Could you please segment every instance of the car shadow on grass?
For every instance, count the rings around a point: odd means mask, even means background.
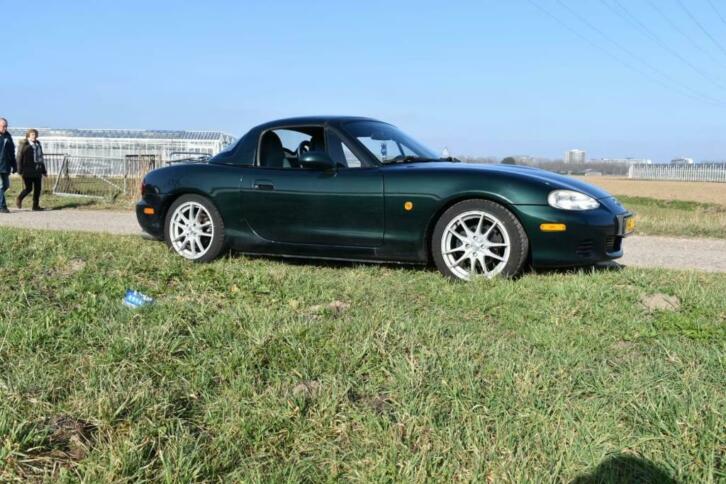
[[[663,469],[651,461],[633,455],[623,454],[617,454],[607,458],[592,471],[576,477],[570,484],[602,484],[606,483],[631,484],[677,484],[678,482]]]
[[[622,270],[627,267],[614,261],[608,261],[591,265],[566,267],[546,268],[530,268],[529,273],[546,275],[547,274],[576,274],[587,273],[610,272],[617,272]]]
[[[393,269],[404,269],[421,272],[439,273],[437,269],[433,263],[423,264],[359,261],[332,260],[297,257],[268,255],[249,254],[230,251],[227,257],[238,258],[246,257],[263,260],[275,261],[294,266],[337,268],[352,268],[358,266],[375,266]],[[572,274],[619,271],[626,267],[614,261],[609,261],[592,265],[584,266],[537,269],[531,267],[525,270],[514,279],[530,274]]]
[[[437,272],[436,268],[431,264],[394,263],[390,262],[356,261],[321,259],[298,257],[254,254],[232,251],[228,251],[227,256],[231,258],[248,258],[252,259],[274,261],[293,266],[301,266],[327,268],[352,268],[359,266],[382,267],[392,269],[404,268],[408,270],[430,272]]]

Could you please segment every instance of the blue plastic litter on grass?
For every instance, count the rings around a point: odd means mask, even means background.
[[[128,289],[125,294],[123,301],[125,305],[133,309],[137,309],[145,305],[153,303],[154,299],[135,290]]]

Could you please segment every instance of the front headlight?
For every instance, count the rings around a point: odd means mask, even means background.
[[[599,207],[599,202],[593,198],[580,192],[569,190],[555,190],[548,195],[548,204],[555,208],[566,210],[591,210]]]

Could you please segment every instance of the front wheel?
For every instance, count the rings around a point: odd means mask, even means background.
[[[224,247],[224,226],[222,218],[215,206],[207,198],[197,195],[185,195],[175,200],[167,212],[164,234],[167,245],[178,254],[187,259],[199,262],[209,262],[218,256]]]
[[[444,212],[435,226],[431,243],[433,259],[440,272],[449,277],[460,280],[470,280],[475,277],[485,277],[489,278],[499,275],[510,277],[520,273],[526,262],[529,246],[528,239],[520,222],[511,212],[501,205],[487,200],[465,200],[454,205]]]

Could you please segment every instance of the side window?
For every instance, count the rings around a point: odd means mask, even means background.
[[[340,138],[337,134],[330,130],[327,130],[327,151],[332,160],[336,163],[339,168],[359,168],[365,165],[361,161],[348,147]]]
[[[309,142],[312,137],[311,135],[292,129],[278,129],[273,131],[280,139],[284,149],[290,152],[295,152],[302,141],[307,141]]]
[[[259,166],[271,168],[301,168],[297,153],[315,150],[325,150],[323,127],[307,127],[289,127],[269,130],[263,133],[260,139],[258,160]]]

